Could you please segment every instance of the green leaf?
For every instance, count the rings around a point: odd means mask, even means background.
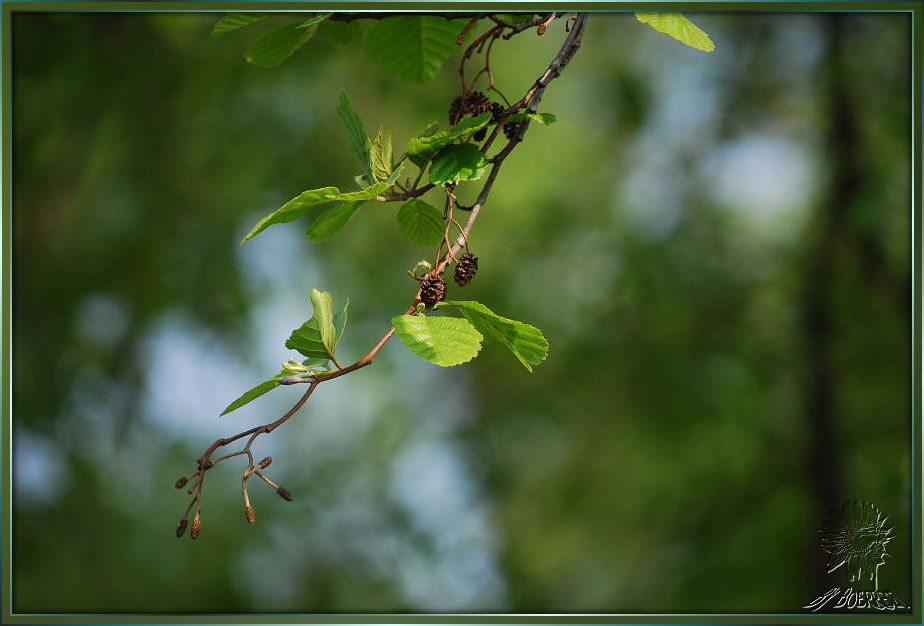
[[[550,125],[556,121],[556,116],[551,113],[518,113],[510,116],[507,121],[514,122],[522,121],[526,119],[529,119],[543,125]]]
[[[462,180],[476,180],[482,177],[488,167],[482,152],[473,144],[448,145],[435,156],[429,170],[429,176],[432,184],[439,185]]]
[[[387,180],[371,185],[360,191],[332,194],[327,198],[331,200],[350,201],[348,202],[371,200],[383,193],[393,186],[400,176],[403,166],[403,162],[392,174]]]
[[[389,128],[381,126],[371,148],[371,165],[373,174],[377,180],[386,180],[392,172],[393,159],[392,134]]]
[[[362,28],[358,21],[347,22],[331,20],[326,20],[321,25],[321,31],[326,40],[330,45],[337,46],[346,46],[356,41],[361,38],[363,33]]]
[[[405,314],[391,319],[397,335],[410,350],[422,358],[444,367],[456,365],[469,361],[477,355],[481,347],[482,336],[471,323],[464,319],[449,317],[430,317],[422,315],[413,316]]]
[[[425,128],[419,137],[429,137],[435,134],[439,130],[440,126],[440,121],[431,121]]]
[[[371,180],[374,180],[371,167],[371,143],[361,119],[354,109],[346,91],[342,91],[340,95],[337,109],[352,150],[362,164],[365,172]]]
[[[211,32],[214,38],[243,27],[266,19],[270,15],[259,13],[228,13],[215,24]]]
[[[226,407],[220,415],[223,416],[243,406],[270,391],[280,385],[280,383],[277,378],[263,382],[246,392]]]
[[[315,373],[328,371],[328,359],[314,357],[305,360],[300,363],[295,359],[291,358],[287,361],[282,363],[282,371],[274,378],[280,378],[293,375],[306,376],[314,375]]]
[[[330,196],[339,194],[339,190],[335,187],[325,187],[306,191],[294,198],[272,213],[262,218],[241,241],[241,244],[252,238],[270,226],[275,224],[291,222],[305,215],[315,207],[331,200]]]
[[[245,57],[248,62],[261,67],[272,67],[280,64],[288,58],[314,35],[317,28],[316,23],[306,27],[304,23],[311,20],[301,20],[286,24],[268,33],[251,45],[247,50]]]
[[[314,308],[314,314],[313,319],[317,320],[318,327],[320,332],[321,340],[329,355],[333,357],[335,353],[337,333],[333,323],[333,300],[330,293],[315,289],[311,289],[309,294]]]
[[[465,136],[488,125],[491,121],[492,115],[489,111],[476,117],[464,117],[456,126],[444,131],[434,131],[409,140],[407,152],[410,159],[416,164],[421,167],[435,155],[440,149]],[[433,125],[432,123],[427,129],[429,131]]]
[[[460,47],[455,42],[467,22],[463,20],[448,21],[442,18],[427,16],[395,16],[382,19],[369,30],[363,46],[363,52],[372,61],[406,81],[414,83],[425,83],[437,73],[445,60]]]
[[[342,338],[347,322],[347,312],[349,304],[349,298],[345,298],[336,309],[333,318],[333,322],[336,332],[336,339],[335,344],[338,346]]]
[[[310,295],[314,308],[314,315],[300,327],[294,330],[286,342],[284,347],[296,350],[306,357],[314,357],[333,360],[337,344],[343,330],[336,327],[332,310],[332,298],[330,293],[312,289]],[[345,307],[344,305],[343,322],[345,326]]]
[[[444,235],[444,222],[442,212],[419,198],[412,198],[402,205],[398,212],[397,217],[400,231],[412,242],[421,246],[431,246],[440,243]]]
[[[473,301],[450,301],[438,303],[435,308],[439,309],[452,307],[462,315],[488,340],[497,340],[504,344],[528,370],[532,371],[531,365],[538,364],[547,358],[549,344],[540,330],[528,324],[499,316],[483,304]]]
[[[356,200],[358,201],[349,202],[329,210],[319,216],[305,232],[310,242],[320,242],[331,238],[340,233],[353,216],[359,207],[366,202],[364,200]]]
[[[311,369],[326,369],[329,363],[329,359],[316,357],[304,359],[301,363],[302,365]],[[336,315],[335,318],[336,321]]]
[[[714,50],[715,46],[707,34],[680,13],[653,13],[639,12],[635,14],[639,22],[648,24],[657,31],[661,32],[693,48],[709,52]]]
[[[330,12],[329,13],[319,14],[298,23],[297,28],[303,29],[318,25],[326,21],[334,13]]]

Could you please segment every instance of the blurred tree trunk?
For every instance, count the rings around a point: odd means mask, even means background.
[[[845,76],[843,46],[845,20],[838,14],[829,14],[825,19],[826,47],[820,67],[819,81],[824,93],[822,107],[829,123],[826,140],[830,171],[830,188],[816,216],[808,245],[809,256],[803,283],[802,311],[806,372],[804,404],[808,438],[806,467],[809,472],[813,506],[812,513],[819,526],[839,504],[843,497],[841,436],[836,426],[836,400],[838,383],[833,354],[835,344],[833,292],[837,278],[837,258],[846,237],[846,221],[847,211],[861,186],[862,171],[857,159],[859,151],[856,117]],[[822,590],[830,586],[823,566],[825,562],[816,537],[811,533],[809,549],[810,585],[812,590]]]

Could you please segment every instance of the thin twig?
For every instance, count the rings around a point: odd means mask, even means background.
[[[194,495],[187,508],[177,532],[179,537],[185,529],[185,524],[191,510],[196,505],[196,515],[193,526],[193,537],[197,536],[201,526],[202,496],[205,473],[218,463],[237,456],[246,455],[249,461],[242,476],[242,492],[249,522],[253,520],[253,513],[246,487],[247,480],[254,474],[276,488],[278,493],[286,499],[291,501],[291,495],[268,478],[254,465],[251,447],[261,435],[269,434],[292,418],[307,401],[320,384],[370,365],[397,330],[392,326],[366,354],[354,363],[345,367],[335,360],[338,369],[305,377],[296,375],[280,378],[278,382],[286,385],[306,383],[310,386],[294,405],[277,420],[245,430],[232,436],[218,439],[210,445],[196,461],[198,470],[178,481],[177,486],[182,488],[188,480],[194,481],[188,492]],[[470,207],[458,207],[470,211],[464,226],[453,218],[452,209],[456,201],[453,192],[457,183],[447,184],[446,232],[438,250],[438,256],[444,245],[447,249],[436,265],[427,275],[441,274],[462,247],[468,247],[468,238],[472,228],[490,194],[501,167],[507,157],[522,140],[530,122],[528,118],[519,124],[517,132],[497,154],[490,159],[490,170],[475,203]],[[488,140],[480,148],[485,155],[509,115],[525,107],[528,113],[535,113],[546,88],[561,72],[581,45],[581,39],[587,18],[587,13],[577,13],[573,19],[574,24],[561,48],[546,70],[519,101],[504,111]],[[465,93],[464,62],[475,51],[475,45],[488,43],[488,55],[494,41],[503,30],[509,29],[505,39],[532,26],[546,25],[556,18],[555,13],[537,17],[523,24],[513,25],[499,19],[493,19],[495,26],[480,37],[467,49],[460,67],[463,89]],[[422,195],[434,187],[432,183],[417,188],[420,175],[411,188],[401,193],[392,193],[385,196],[386,201],[405,200]],[[342,14],[330,18],[345,21],[362,18],[379,19],[395,15],[395,13],[381,14]],[[242,449],[213,459],[212,455],[219,449],[249,436]],[[466,17],[476,22],[475,16],[484,14],[443,14],[425,13],[453,19]],[[416,315],[421,294],[420,289],[405,314]],[[455,225],[460,233],[450,245],[448,238],[449,225]],[[493,88],[493,78],[487,58],[486,66]]]

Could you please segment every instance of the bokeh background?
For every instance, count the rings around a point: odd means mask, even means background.
[[[364,59],[360,44],[336,49],[317,36],[280,68],[247,65],[242,53],[273,21],[218,38],[208,35],[220,13],[62,13],[13,14],[13,610],[17,612],[526,612],[729,611],[794,612],[844,578],[826,574],[817,530],[845,500],[864,499],[880,507],[896,530],[878,587],[911,600],[911,17],[903,13],[821,14],[707,13],[690,16],[717,42],[714,54],[694,51],[636,22],[631,13],[592,15],[579,54],[547,92],[541,108],[559,116],[554,126],[533,128],[505,165],[470,241],[482,264],[476,281],[449,297],[480,300],[499,313],[540,326],[551,343],[549,359],[529,374],[505,350],[491,345],[471,364],[444,370],[418,359],[394,340],[370,368],[322,386],[297,418],[255,446],[255,455],[276,458],[268,473],[295,494],[293,504],[254,484],[257,526],[246,524],[239,492],[241,464],[229,460],[208,475],[200,540],[173,536],[188,499],[172,485],[214,439],[277,417],[302,393],[285,387],[220,420],[217,414],[240,393],[278,371],[288,333],[312,314],[307,292],[314,286],[351,299],[350,322],[340,351],[349,360],[366,352],[417,289],[405,271],[433,252],[408,243],[396,229],[396,204],[368,204],[334,241],[308,245],[302,222],[273,227],[250,243],[237,245],[256,220],[304,190],[329,184],[349,189],[358,168],[336,116],[337,94],[346,89],[371,134],[387,123],[399,146],[445,112],[458,91],[457,54],[427,86],[403,84]],[[510,96],[522,92],[553,57],[564,35],[561,21],[540,38],[530,32],[494,47],[497,84]]]

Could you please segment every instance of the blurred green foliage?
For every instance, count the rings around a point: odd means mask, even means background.
[[[408,243],[396,226],[397,203],[366,208],[335,240],[309,245],[300,223],[276,226],[240,248],[237,243],[258,218],[309,188],[350,185],[356,165],[336,116],[337,94],[347,89],[370,131],[387,123],[398,147],[444,113],[458,90],[454,56],[427,86],[406,85],[367,62],[357,44],[334,48],[315,36],[285,64],[270,70],[247,64],[242,55],[255,34],[280,26],[277,18],[213,39],[214,13],[12,13],[13,157],[13,610],[17,612],[708,611],[795,611],[842,580],[825,572],[816,529],[844,500],[860,498],[879,505],[897,529],[878,586],[911,600],[910,14],[698,14],[694,20],[717,42],[714,54],[698,53],[640,26],[631,14],[593,14],[581,50],[542,102],[557,123],[534,125],[506,164],[470,239],[481,265],[475,282],[449,297],[486,303],[494,312],[541,327],[551,344],[549,358],[529,374],[504,350],[487,348],[476,362],[447,370],[423,363],[393,340],[372,367],[321,387],[300,416],[254,453],[274,455],[273,474],[296,496],[288,505],[269,490],[255,494],[256,527],[245,522],[236,468],[217,468],[206,483],[203,533],[195,544],[172,535],[188,499],[170,487],[212,440],[280,415],[298,397],[283,388],[218,421],[222,407],[293,354],[282,347],[287,333],[310,316],[309,288],[351,298],[350,325],[339,354],[364,354],[417,290],[405,271],[431,252]],[[492,61],[496,82],[507,95],[522,93],[551,60],[563,36],[559,21],[541,38],[529,32],[494,47]]]

